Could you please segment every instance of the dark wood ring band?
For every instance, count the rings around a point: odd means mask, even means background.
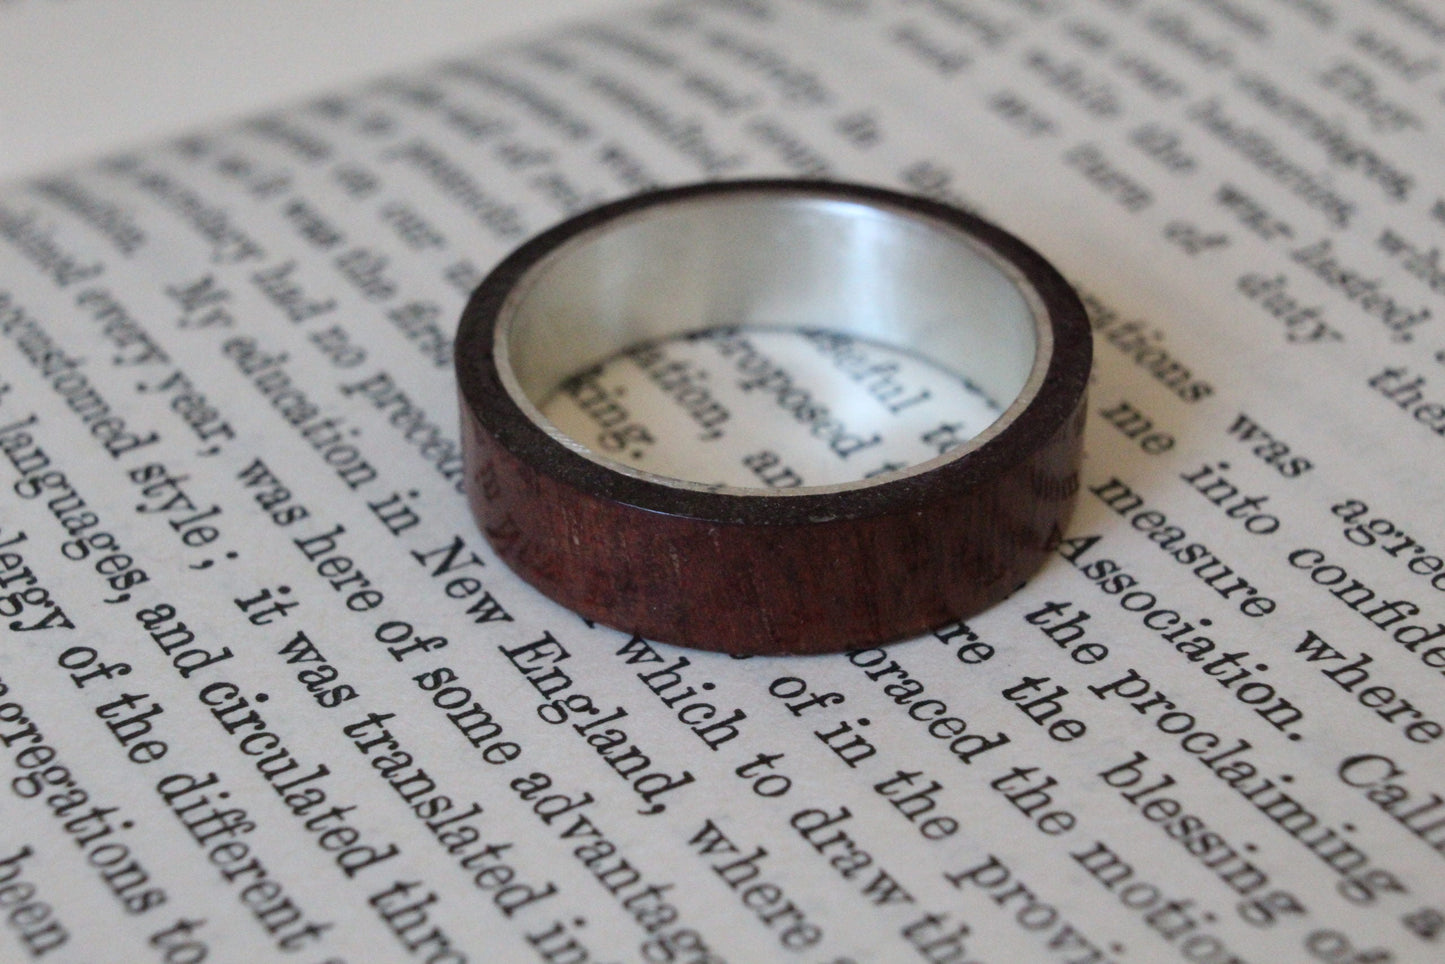
[[[1047,262],[1020,241],[971,215],[933,202],[859,186],[793,181],[748,181],[701,185],[634,197],[573,218],[526,244],[495,269],[467,304],[455,344],[467,491],[476,520],[498,555],[541,592],[590,619],[648,638],[737,654],[822,653],[898,640],[975,613],[1012,592],[1044,562],[1070,517],[1076,491],[1092,345],[1085,311],[1071,288]],[[964,455],[921,472],[843,491],[747,496],[675,487],[620,472],[563,446],[518,406],[499,377],[493,332],[507,297],[532,266],[568,239],[644,207],[733,190],[799,192],[880,204],[961,230],[1009,264],[1042,305],[1054,338],[1046,372],[1032,401],[1002,431]]]

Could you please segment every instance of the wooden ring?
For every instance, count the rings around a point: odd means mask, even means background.
[[[609,204],[562,223],[522,246],[486,278],[465,307],[455,345],[468,495],[479,526],[499,556],[541,592],[589,619],[656,640],[739,654],[821,653],[889,642],[968,617],[1012,592],[1043,563],[1061,536],[1075,498],[1092,346],[1087,317],[1073,290],[1047,262],[1019,240],[970,214],[934,202],[869,187],[810,181],[737,181],[668,189]],[[1013,401],[996,422],[967,444],[921,464],[876,479],[788,490],[722,488],[650,475],[591,451],[551,426],[532,401],[581,369],[640,340],[754,320],[764,313],[766,324],[839,330],[900,345],[947,363],[938,353],[983,358],[984,379]]]

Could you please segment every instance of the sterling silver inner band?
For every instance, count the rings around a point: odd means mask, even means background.
[[[1015,266],[971,234],[887,201],[817,196],[804,182],[791,192],[774,184],[767,189],[698,195],[634,211],[573,235],[535,263],[516,282],[498,314],[495,353],[501,380],[519,407],[562,444],[617,471],[669,485],[719,491],[718,486],[648,473],[596,452],[552,426],[539,409],[565,379],[636,344],[727,326],[825,330],[909,351],[970,379],[1006,408],[997,421],[965,445],[935,459],[892,472],[886,478],[927,471],[940,461],[964,457],[1006,427],[1032,400],[1047,369],[1053,339],[1045,306]],[[787,490],[788,496],[877,485],[876,479]],[[728,486],[722,491],[749,496],[777,496],[778,491]]]

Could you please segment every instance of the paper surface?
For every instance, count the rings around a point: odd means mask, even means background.
[[[1440,62],[1445,20],[1422,3],[713,0],[648,8],[25,182],[0,193],[0,771],[0,957],[19,960],[584,961],[1433,961],[1445,947],[1445,781],[1439,764],[1445,657],[1445,337],[1440,334]],[[1004,605],[913,642],[824,658],[742,660],[670,648],[587,625],[530,590],[490,554],[465,512],[448,344],[462,301],[492,263],[535,232],[595,203],[659,184],[763,173],[874,181],[965,205],[1023,236],[1080,287],[1098,336],[1083,491],[1059,556]]]

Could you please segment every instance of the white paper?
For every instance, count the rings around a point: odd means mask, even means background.
[[[673,4],[569,30],[15,185],[0,196],[0,520],[0,767],[0,947],[15,960],[582,961],[1432,961],[1444,945],[1442,780],[1445,388],[1440,313],[1440,15],[1419,3],[716,0]],[[654,185],[761,173],[875,181],[968,206],[1026,238],[1080,287],[1097,331],[1083,491],[1060,556],[1002,606],[909,643],[837,656],[740,660],[653,644],[586,624],[526,587],[483,544],[464,507],[448,341],[466,294],[507,250],[570,213]]]

